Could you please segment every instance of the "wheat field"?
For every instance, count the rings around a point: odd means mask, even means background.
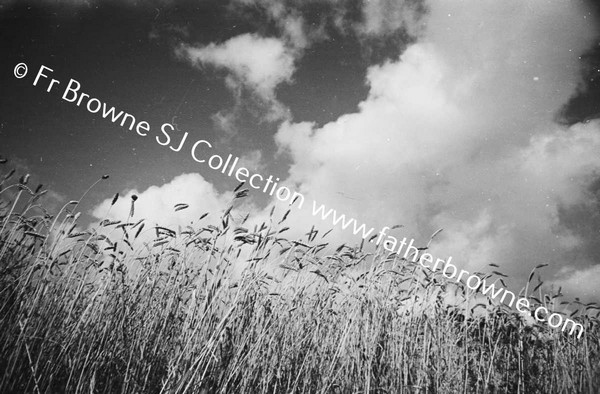
[[[359,246],[328,245],[327,235],[311,229],[302,239],[286,239],[285,216],[247,229],[247,217],[235,214],[235,204],[248,194],[243,187],[237,189],[232,204],[215,225],[200,224],[210,218],[200,218],[196,227],[169,229],[126,217],[121,221],[106,220],[86,230],[77,225],[79,201],[71,201],[57,212],[47,212],[43,206],[45,189],[28,184],[28,177],[13,172],[5,162],[0,169],[0,328],[1,364],[0,393],[534,393],[600,393],[600,351],[598,305],[565,301],[559,290],[545,293],[539,274],[532,272],[526,293],[555,312],[568,305],[571,315],[584,325],[586,332],[581,340],[541,324],[527,323],[517,311],[476,296],[464,286],[451,284],[438,274],[432,274],[383,250],[368,252]],[[183,203],[173,210],[186,209]]]

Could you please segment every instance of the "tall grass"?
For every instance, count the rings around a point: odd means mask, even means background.
[[[312,229],[302,240],[286,240],[284,222],[272,217],[269,223],[250,229],[228,209],[217,224],[176,229],[146,226],[144,221],[104,221],[91,230],[81,231],[77,225],[76,200],[51,216],[40,205],[43,188],[30,189],[26,179],[3,173],[0,179],[0,392],[173,393],[596,393],[600,391],[600,341],[595,304],[577,305],[576,316],[587,330],[581,341],[543,325],[530,324],[510,308],[473,295],[466,289],[381,250],[371,254],[358,247],[341,246],[333,252],[323,235]],[[538,301],[557,310],[562,295],[541,293],[542,286],[536,286]],[[248,192],[236,190],[236,200]],[[186,209],[182,203],[173,209]]]

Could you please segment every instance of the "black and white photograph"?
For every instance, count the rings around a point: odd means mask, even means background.
[[[600,2],[585,0],[0,0],[0,393],[170,393],[509,394],[600,393]]]

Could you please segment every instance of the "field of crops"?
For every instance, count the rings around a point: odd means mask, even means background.
[[[60,212],[45,212],[43,187],[29,184],[25,175],[13,173],[5,162],[0,168],[0,392],[64,393],[556,393],[600,393],[600,348],[598,310],[595,304],[570,303],[571,315],[584,325],[586,333],[580,340],[542,324],[532,324],[512,309],[475,295],[464,286],[451,284],[440,274],[431,275],[419,267],[381,249],[371,253],[358,247],[327,245],[327,235],[312,229],[301,239],[286,239],[286,219],[273,217],[261,226],[250,226],[234,207],[247,193],[241,186],[231,206],[215,224],[184,228],[162,228],[132,217],[116,222],[106,220],[88,229],[78,226],[78,201],[67,203]],[[531,275],[527,291],[554,312],[563,309],[561,293],[544,294],[537,275]]]

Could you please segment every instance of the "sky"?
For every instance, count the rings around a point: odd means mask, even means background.
[[[547,0],[533,1],[306,0],[152,1],[0,1],[0,155],[51,189],[55,204],[79,198],[102,174],[111,175],[88,193],[80,206],[89,224],[107,217],[122,219],[129,213],[129,199],[123,198],[109,211],[113,194],[138,195],[136,215],[164,225],[184,225],[208,211],[216,218],[229,204],[238,181],[195,161],[189,151],[194,141],[205,140],[211,144],[210,154],[232,155],[251,171],[275,178],[308,198],[377,229],[398,224],[404,226],[390,232],[399,238],[411,237],[424,245],[436,230],[444,228],[431,246],[434,254],[450,257],[465,270],[487,272],[491,263],[499,265],[517,291],[533,266],[544,263],[543,280],[561,287],[566,296],[599,301],[600,263],[600,11],[592,2]],[[141,135],[62,97],[71,78],[79,82],[82,92],[148,123],[151,133]],[[237,210],[248,211],[256,223],[267,219],[273,205],[282,214],[288,205],[256,189]],[[300,237],[314,225],[324,232],[333,225],[312,216],[309,203],[290,214],[288,236]],[[173,150],[155,141],[164,123],[170,123]],[[351,232],[335,229],[331,241],[350,244],[361,242]],[[15,66],[23,62],[29,67],[26,77],[15,78]],[[41,65],[52,69],[33,86]],[[176,203],[190,204],[188,209],[174,213]],[[188,138],[180,151],[174,151],[186,132]],[[46,92],[52,77],[60,82]]]

